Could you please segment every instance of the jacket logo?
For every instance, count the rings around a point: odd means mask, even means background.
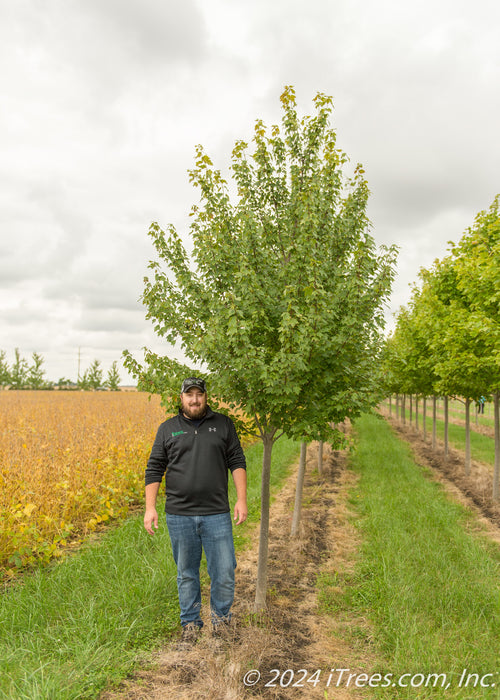
[[[180,430],[182,431],[172,432],[172,437],[179,436],[177,435],[185,434],[185,431],[184,431]]]
[[[209,432],[214,431],[212,432],[216,432],[216,428],[214,427],[212,428],[211,426],[209,429]]]

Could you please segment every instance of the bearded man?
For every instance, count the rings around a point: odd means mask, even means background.
[[[229,417],[211,410],[207,403],[207,393],[205,380],[194,377],[183,380],[180,397],[181,404],[178,414],[160,425],[147,464],[145,475],[146,508],[143,525],[151,536],[158,527],[157,496],[164,474],[166,497],[166,520],[177,570],[177,580],[181,624],[183,629],[181,643],[185,646],[195,642],[203,626],[201,615],[200,563],[203,549],[206,556],[208,573],[211,581],[210,603],[213,631],[217,634],[222,625],[229,624],[234,596],[236,562],[228,494],[228,474],[230,470],[236,489],[236,502],[234,508],[234,520],[237,526],[247,519],[246,484],[246,461],[234,424]]]

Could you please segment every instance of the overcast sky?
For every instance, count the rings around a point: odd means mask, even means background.
[[[417,271],[447,253],[447,241],[458,240],[480,210],[487,209],[500,189],[500,4],[495,0],[422,0],[411,3],[399,0],[151,0],[0,0],[0,347],[12,363],[16,346],[27,359],[36,351],[44,356],[47,379],[77,376],[79,351],[81,372],[98,358],[106,371],[126,347],[140,359],[143,345],[161,351],[139,298],[153,250],[147,232],[151,221],[175,225],[182,236],[188,233],[190,207],[198,198],[188,179],[196,144],[202,144],[218,168],[226,169],[235,139],[250,140],[257,117],[271,125],[281,121],[279,96],[287,83],[295,86],[301,114],[312,114],[314,94],[321,91],[333,97],[338,144],[354,163],[362,162],[372,192],[369,210],[376,242],[401,246],[391,312],[409,300],[409,283],[417,281]]]

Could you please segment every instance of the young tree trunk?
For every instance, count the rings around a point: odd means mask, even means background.
[[[406,395],[404,394],[403,393],[402,398],[401,409],[402,423],[406,425]]]
[[[470,432],[470,407],[471,401],[468,397],[465,400],[465,461],[465,474],[470,476],[471,462]]]
[[[427,411],[427,398],[424,394],[423,401],[423,437],[424,441],[426,441],[427,433],[426,423]]]
[[[291,534],[292,538],[298,536],[301,512],[302,496],[307,454],[307,443],[302,441],[301,446],[299,468],[297,478],[294,510],[292,519]]]
[[[392,395],[393,394],[389,395],[389,414],[392,418]]]
[[[409,412],[410,416],[409,418],[410,422],[410,426],[412,426],[413,422],[413,396],[411,393],[409,396]]]
[[[399,420],[400,416],[400,399],[399,394],[396,394],[396,419]]]
[[[318,446],[318,475],[321,476],[323,472],[323,448],[324,444],[323,441],[319,441]]]
[[[256,591],[254,607],[254,612],[259,612],[266,608],[267,580],[268,556],[269,532],[270,490],[271,459],[273,444],[273,437],[274,433],[264,433],[262,437],[263,441],[263,458],[261,488],[261,511],[259,545]]]
[[[445,459],[449,458],[448,457],[449,445],[449,410],[448,412],[449,406],[449,401],[448,396],[444,396],[444,443]]]
[[[494,466],[493,489],[493,500],[498,501],[500,497],[499,489],[500,473],[500,436],[499,401],[500,395],[498,392],[494,394],[494,420],[495,442],[495,459]]]
[[[419,430],[419,419],[418,406],[419,402],[418,398],[418,394],[416,394],[415,397],[415,427],[418,434]]]
[[[436,447],[436,422],[437,400],[435,395],[433,395],[433,419],[432,440],[432,446],[434,450]]]

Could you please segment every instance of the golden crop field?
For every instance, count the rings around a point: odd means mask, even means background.
[[[2,578],[12,576],[22,568],[41,562],[46,562],[59,555],[64,547],[81,542],[83,538],[110,520],[124,518],[132,506],[143,503],[145,465],[158,425],[166,418],[158,396],[134,392],[0,391],[0,574]]]

